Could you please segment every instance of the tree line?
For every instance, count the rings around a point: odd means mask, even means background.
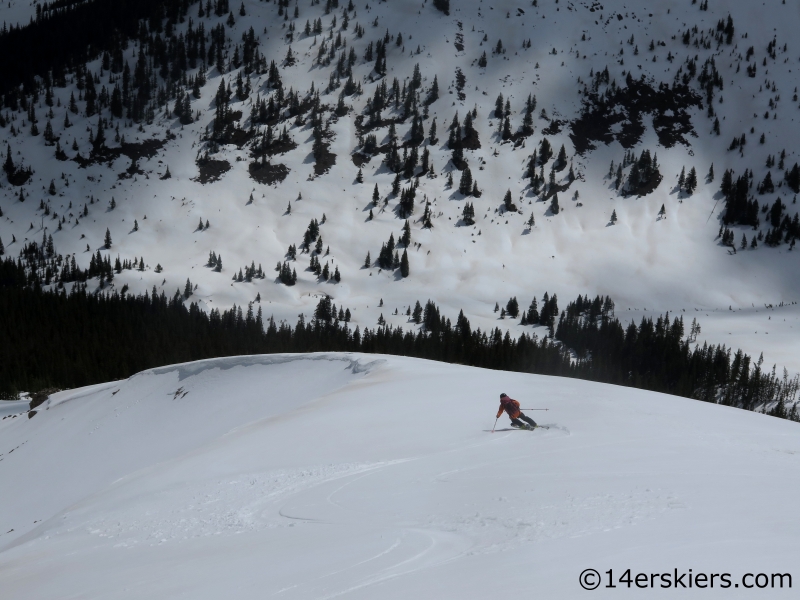
[[[684,332],[682,319],[663,316],[624,326],[612,313],[610,299],[580,297],[561,312],[554,336],[523,333],[517,339],[498,327],[485,331],[473,329],[462,310],[453,324],[430,300],[408,319],[421,327],[353,327],[351,321],[325,303],[308,321],[301,315],[296,325],[263,318],[261,307],[251,305],[206,313],[177,290],[171,298],[158,290],[135,296],[119,292],[89,293],[85,283],[76,282],[68,293],[65,287],[47,290],[35,282],[29,286],[22,261],[0,260],[0,314],[4,315],[4,326],[0,331],[0,398],[13,398],[21,390],[32,392],[48,388],[71,388],[128,377],[144,369],[176,363],[232,355],[289,352],[343,351],[400,355],[494,369],[578,378],[668,393],[753,410],[769,407],[769,414],[797,420],[796,400],[799,378],[762,369],[761,361],[720,345],[694,346]]]

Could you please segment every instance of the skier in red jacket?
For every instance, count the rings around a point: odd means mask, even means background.
[[[507,413],[511,420],[512,427],[532,429],[538,425],[532,419],[524,415],[520,410],[520,406],[519,402],[511,398],[506,393],[500,393],[500,405],[497,414],[497,419],[501,416],[503,412]]]

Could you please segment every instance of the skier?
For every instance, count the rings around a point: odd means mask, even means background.
[[[505,410],[511,420],[512,427],[527,429],[532,429],[538,426],[531,418],[524,415],[520,410],[520,406],[519,402],[511,398],[506,393],[500,393],[500,405],[497,414],[498,419]]]

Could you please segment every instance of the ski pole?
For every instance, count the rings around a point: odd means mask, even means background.
[[[493,434],[496,426],[497,420],[500,418],[498,417],[497,417],[494,425],[493,426],[492,432]]]
[[[542,410],[547,411],[550,409],[548,408],[521,408],[518,410]]]

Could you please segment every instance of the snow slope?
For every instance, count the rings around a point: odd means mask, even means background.
[[[796,502],[800,488],[800,440],[794,423],[734,409],[637,390],[564,379],[490,371],[397,357],[329,354],[231,357],[160,368],[123,381],[55,394],[31,420],[22,415],[0,421],[0,478],[6,491],[0,509],[0,583],[4,598],[284,598],[576,598],[585,595],[577,577],[585,569],[643,572],[730,573],[733,583],[746,573],[791,573],[798,561]],[[509,429],[505,415],[491,434],[498,392],[504,390],[528,407],[548,407],[551,411],[527,413],[551,429],[531,432]],[[680,591],[682,597],[758,597],[752,590],[718,588]],[[602,599],[625,594],[624,588],[593,592]],[[768,589],[762,597],[789,598],[792,591]]]
[[[283,184],[258,185],[248,176],[249,148],[223,147],[215,158],[228,160],[233,168],[217,182],[203,185],[195,181],[202,134],[213,118],[213,97],[221,78],[234,82],[236,70],[221,75],[213,68],[193,109],[202,112],[198,122],[182,127],[174,116],[160,114],[150,126],[114,121],[130,143],[164,135],[168,129],[177,135],[154,159],[138,161],[145,174],[118,180],[131,164],[124,156],[109,167],[54,161],[41,136],[31,137],[17,115],[18,136],[8,137],[13,152],[36,170],[24,203],[17,202],[18,189],[2,182],[0,233],[8,254],[15,255],[23,243],[52,233],[58,253],[73,254],[84,268],[97,250],[114,257],[146,259],[146,271],[124,271],[114,282],[138,294],[155,286],[171,295],[189,279],[198,287],[192,299],[207,309],[248,304],[260,294],[265,315],[294,322],[301,311],[308,317],[322,293],[352,310],[356,324],[374,326],[381,314],[392,325],[409,326],[404,312],[417,301],[434,300],[452,320],[462,308],[475,326],[524,330],[518,323],[498,320],[492,309],[515,295],[523,307],[546,292],[556,292],[563,304],[581,294],[613,296],[620,314],[691,313],[704,327],[698,342],[724,343],[800,371],[800,338],[792,330],[800,321],[797,255],[784,245],[730,254],[716,239],[720,224],[719,180],[725,169],[753,169],[756,183],[766,175],[765,158],[787,150],[787,167],[800,160],[795,146],[800,118],[793,98],[799,53],[793,45],[800,18],[796,3],[735,1],[711,3],[706,12],[688,0],[668,0],[648,5],[620,0],[574,2],[542,0],[536,8],[507,0],[454,2],[449,18],[425,2],[358,2],[343,37],[359,56],[352,73],[364,88],[364,95],[345,98],[351,112],[331,125],[336,163],[326,175],[314,176],[310,126],[284,122],[299,148],[272,159],[292,169]],[[569,122],[580,110],[582,84],[605,67],[620,86],[627,72],[669,84],[685,61],[696,56],[698,68],[713,55],[726,87],[716,94],[714,107],[722,124],[722,136],[711,135],[711,121],[700,107],[689,111],[697,136],[671,148],[660,147],[649,123],[635,153],[647,148],[657,153],[665,179],[654,193],[642,198],[619,196],[606,176],[611,159],[619,163],[625,150],[617,141],[580,156],[575,153],[566,124],[560,133],[547,136],[556,152],[563,143],[579,177],[561,197],[562,213],[554,217],[528,187],[523,168],[553,118]],[[364,168],[364,184],[355,184],[357,168],[349,157],[359,140],[354,122],[379,83],[370,79],[373,65],[363,59],[365,47],[387,32],[404,35],[405,44],[388,43],[388,79],[408,80],[418,62],[426,91],[436,75],[442,92],[424,126],[436,117],[440,141],[429,148],[437,177],[420,177],[412,226],[411,277],[362,268],[367,251],[374,260],[391,233],[398,238],[403,221],[393,213],[397,198],[367,222],[368,205],[375,183],[386,198],[393,176],[375,156]],[[321,37],[301,35],[305,20],[322,19],[326,36],[335,15],[340,31],[344,4],[327,16],[323,4],[300,6],[294,42],[286,41],[286,21],[276,16],[276,3],[245,0],[247,17],[236,16],[227,55],[251,26],[259,36],[261,53],[279,63],[284,86],[305,92],[313,85],[325,91],[331,69],[315,62]],[[466,228],[459,220],[466,199],[444,184],[450,170],[446,125],[475,107],[482,148],[465,154],[484,196],[474,200],[477,224]],[[321,259],[342,270],[342,283],[321,282],[308,268],[309,255],[297,257],[298,284],[291,288],[275,283],[273,269],[291,244],[299,245],[310,219],[328,217],[320,232],[331,254]],[[498,93],[511,100],[513,128],[520,127],[524,99],[531,93],[538,97],[534,135],[521,147],[499,142],[493,108]],[[70,158],[73,138],[84,156],[90,152],[88,127],[96,127],[97,118],[71,114],[72,128],[62,127],[64,109],[75,86],[54,90],[59,102],[52,124]],[[733,45],[684,46],[680,35],[695,24],[704,33],[730,14],[737,28]],[[675,187],[680,169],[695,166],[701,182],[693,197],[681,201]],[[254,76],[251,98],[231,105],[242,112],[245,128],[254,98],[268,96],[264,76]],[[230,280],[252,262],[263,267],[268,277],[247,284]],[[60,231],[38,210],[39,200],[51,201],[54,211],[69,220]],[[462,69],[467,79],[464,102],[451,95],[456,67]],[[432,200],[434,229],[421,229],[422,197]],[[522,212],[500,215],[498,209],[508,188]],[[793,216],[792,195],[785,186],[758,200],[763,204],[781,196]],[[749,143],[743,154],[726,151],[732,137],[747,132]],[[221,275],[204,266],[211,250],[224,257]],[[96,199],[87,218],[74,219],[90,196]],[[766,307],[782,305],[781,324],[777,327]],[[298,61],[293,67],[280,63],[290,45]],[[322,102],[335,107],[339,90],[322,93]],[[225,17],[194,18],[209,30]],[[735,226],[736,241],[754,235],[750,228]],[[109,252],[101,246],[107,227],[115,241]],[[777,59],[766,57],[766,45],[777,39]],[[746,77],[743,62],[759,67],[756,78]],[[125,59],[134,65],[138,46],[131,44]],[[487,69],[475,64],[483,50],[489,55]],[[716,180],[706,184],[704,176],[713,162]],[[497,40],[502,40],[507,54],[492,55]],[[356,22],[367,29],[363,39],[353,35]],[[51,178],[57,183],[57,197],[46,194]],[[527,232],[524,223],[532,213],[537,225]],[[410,120],[397,128],[401,141],[410,126]],[[199,219],[211,221],[209,230],[197,231]],[[620,217],[616,226],[608,226],[612,210]],[[389,128],[374,131],[384,144]],[[43,130],[46,106],[37,112]],[[741,59],[751,44],[755,57]],[[639,54],[626,41],[633,34]],[[160,180],[168,165],[173,178]],[[463,35],[463,52],[453,45]],[[657,218],[663,204],[668,218]],[[665,43],[649,51],[650,41]],[[88,66],[99,73],[100,60]],[[118,208],[107,210],[113,196]]]

